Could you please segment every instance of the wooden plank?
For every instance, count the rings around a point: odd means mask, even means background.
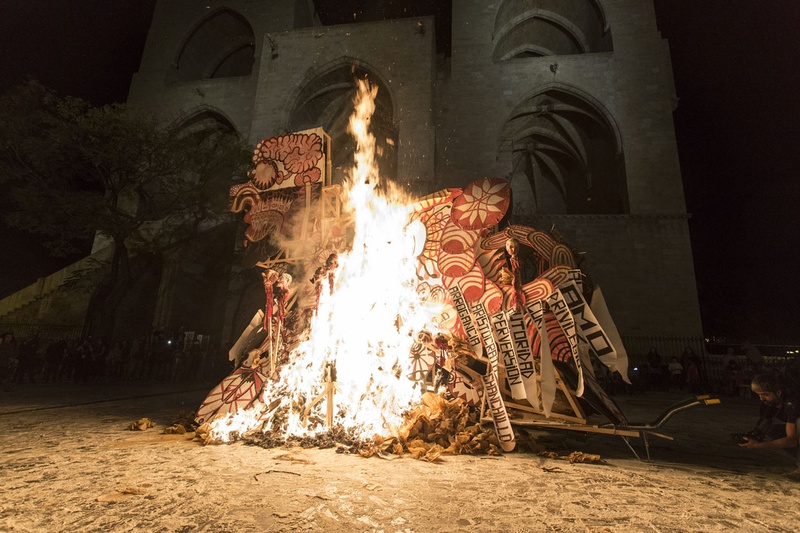
[[[564,414],[555,412],[551,412],[550,419],[556,419],[569,422],[581,424],[586,424],[587,420]],[[514,403],[512,402],[506,401],[506,406],[509,408],[544,416],[541,412],[532,407]],[[512,419],[512,424],[514,420],[520,420],[518,419]]]
[[[512,424],[527,427],[534,427],[544,429],[554,429],[576,431],[591,433],[637,437],[641,437],[642,431],[617,428],[608,428],[585,424],[569,423],[547,420],[521,419],[512,419]]]
[[[575,400],[575,392],[569,389],[561,378],[557,368],[556,371],[558,373],[559,377],[556,382],[557,388],[563,392],[567,399],[576,417],[581,418],[585,420],[586,416],[582,409],[579,405]]]

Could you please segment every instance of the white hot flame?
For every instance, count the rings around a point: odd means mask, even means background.
[[[312,319],[309,340],[301,343],[290,355],[288,363],[280,369],[280,381],[267,383],[261,400],[269,406],[279,405],[261,417],[271,429],[273,414],[289,410],[290,414],[283,430],[286,435],[306,435],[323,431],[328,398],[325,373],[333,366],[336,372],[333,421],[364,438],[377,434],[387,435],[402,422],[402,412],[420,402],[421,386],[407,379],[410,349],[416,332],[431,328],[430,319],[442,310],[419,302],[416,292],[416,260],[425,231],[419,222],[409,225],[408,220],[412,199],[392,183],[381,183],[374,158],[375,140],[369,129],[377,88],[371,88],[366,81],[359,81],[355,109],[350,121],[350,131],[357,140],[355,163],[345,187],[345,196],[355,220],[355,235],[352,251],[340,254],[334,293],[330,295],[326,279],[317,314]]]

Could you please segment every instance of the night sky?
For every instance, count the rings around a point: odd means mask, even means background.
[[[723,336],[737,342],[749,339],[759,343],[799,342],[800,338],[800,295],[794,279],[800,257],[800,231],[796,228],[794,204],[800,199],[800,12],[800,2],[785,0],[655,0],[659,31],[669,42],[679,103],[674,116],[688,210],[703,323],[707,335]],[[95,104],[125,101],[132,74],[137,71],[155,0],[0,0],[0,91],[32,76],[63,95],[80,96]],[[326,0],[316,2],[324,23],[376,20],[385,16],[437,15],[437,45],[442,53],[449,54],[449,1],[410,1]],[[0,225],[0,298],[78,258],[52,258],[29,237]],[[0,194],[0,211],[8,207]]]

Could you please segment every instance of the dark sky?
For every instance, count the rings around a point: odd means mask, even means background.
[[[800,41],[800,2],[788,0],[655,0],[659,30],[669,42],[679,103],[674,116],[686,196],[705,334],[720,335],[739,341],[749,338],[759,343],[800,340],[800,309],[794,276],[800,257],[800,231],[796,230],[794,205],[800,198]],[[64,95],[80,96],[96,104],[125,101],[132,74],[136,71],[156,0],[0,0],[0,91],[31,76]],[[449,55],[449,26],[446,20],[451,1],[407,0],[321,0],[316,3],[324,23],[376,20],[386,15],[407,16],[437,15],[437,41],[440,51]],[[30,239],[0,226],[0,297],[61,267],[66,260],[51,258]]]
[[[31,77],[61,94],[80,97],[98,105],[125,101],[132,76],[138,69],[145,38],[151,21],[155,0],[0,0],[0,92]],[[9,229],[0,222],[0,298],[26,286],[76,260],[82,256],[65,258],[52,257],[29,234]],[[0,192],[0,214],[8,210],[8,198]]]
[[[800,200],[800,97],[800,2],[773,0],[655,0],[660,32],[669,42],[679,104],[674,116],[688,211],[705,333],[775,342],[786,341],[796,342],[800,337],[800,295],[795,278],[800,262],[800,232],[797,228],[795,204]]]

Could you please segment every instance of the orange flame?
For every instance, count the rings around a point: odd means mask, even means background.
[[[277,413],[290,413],[282,430],[287,435],[307,435],[323,431],[328,398],[326,375],[335,366],[336,378],[333,406],[333,422],[364,438],[378,434],[387,435],[400,425],[404,411],[419,403],[423,389],[407,378],[410,350],[415,333],[423,329],[433,329],[432,318],[442,312],[440,307],[420,302],[416,294],[416,262],[424,244],[425,228],[420,222],[409,224],[412,198],[391,182],[381,183],[375,156],[375,138],[369,131],[369,122],[374,111],[377,88],[359,79],[354,112],[350,119],[349,130],[357,140],[355,164],[344,187],[346,200],[354,213],[355,235],[352,251],[340,254],[334,293],[322,292],[317,315],[312,319],[309,337],[290,354],[289,362],[281,368],[279,381],[268,383],[263,392],[261,409],[272,408],[258,417],[270,429]],[[213,424],[212,435],[219,440],[227,440],[231,431],[243,432],[241,426],[229,419],[253,416],[247,413],[240,413]]]

